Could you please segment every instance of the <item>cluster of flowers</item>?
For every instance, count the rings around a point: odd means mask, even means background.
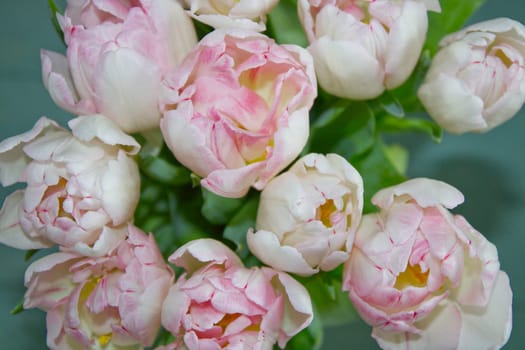
[[[462,218],[447,211],[464,201],[461,192],[444,183],[422,177],[381,190],[371,199],[379,211],[363,215],[363,178],[347,160],[336,154],[307,154],[284,171],[301,153],[309,136],[309,112],[317,95],[317,82],[326,92],[348,99],[370,99],[401,85],[412,73],[425,42],[428,10],[440,11],[438,0],[368,1],[298,0],[298,14],[310,44],[307,49],[294,45],[280,45],[264,34],[266,16],[278,0],[205,1],[143,0],[69,0],[65,15],[57,15],[67,46],[67,56],[42,50],[42,71],[45,85],[56,104],[80,117],[69,121],[71,132],[42,117],[31,131],[0,142],[0,181],[4,186],[23,181],[28,186],[8,196],[0,213],[0,243],[21,249],[37,249],[58,246],[59,250],[35,261],[27,270],[24,308],[39,307],[47,312],[47,345],[53,349],[93,348],[140,349],[152,345],[162,325],[172,336],[159,349],[271,349],[276,342],[283,349],[288,340],[310,324],[314,313],[307,289],[287,273],[308,276],[344,265],[342,286],[362,318],[373,327],[373,336],[384,349],[496,348],[504,345],[510,335],[512,295],[507,275],[500,270],[496,248]],[[513,116],[525,101],[525,28],[513,20],[499,19],[471,26],[444,39],[418,95],[432,117],[450,132],[486,131]],[[249,251],[267,266],[247,268],[229,247],[213,239],[196,239],[178,248],[167,260],[185,272],[178,277],[161,255],[152,234],[147,235],[132,223],[140,192],[140,172],[134,157],[141,147],[130,134],[158,128],[177,160],[201,178],[200,184],[212,193],[231,198],[244,197],[252,187],[261,191],[255,228],[246,232]],[[217,28],[198,42],[191,18]]]

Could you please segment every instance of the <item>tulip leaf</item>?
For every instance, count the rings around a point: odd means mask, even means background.
[[[460,30],[465,24],[470,17],[486,0],[448,0],[446,1],[441,1],[441,13],[429,12],[429,23],[426,43],[425,46],[433,55],[437,50],[441,39],[448,34]]]
[[[372,108],[378,109],[388,114],[396,117],[401,118],[405,116],[405,112],[403,107],[399,100],[389,91],[385,91],[381,96],[371,101]]]
[[[435,142],[439,143],[442,138],[442,130],[440,126],[434,122],[428,119],[417,118],[413,117],[400,119],[389,115],[385,115],[377,119],[377,128],[382,131],[389,132],[420,132],[429,135]]]
[[[328,272],[321,272],[308,278],[300,277],[298,279],[307,289],[311,297],[316,313],[315,318],[319,318],[324,327],[328,327],[335,326],[351,322],[359,318],[359,317],[349,297],[347,292],[342,291],[341,285],[342,277],[342,265],[335,270]]]
[[[365,180],[364,183],[364,213],[369,213],[375,211],[375,208],[370,201],[371,197],[378,191],[383,188],[400,183],[406,180],[406,179],[396,168],[390,159],[387,154],[386,147],[380,140],[376,140],[373,147],[364,154],[360,154],[354,157],[350,158],[350,162],[357,170]]]
[[[66,45],[64,38],[64,34],[56,16],[58,12],[58,14],[63,14],[63,12],[59,7],[54,0],[48,0],[48,6],[50,11],[51,19],[54,28],[57,34],[64,45]]]
[[[167,185],[182,185],[191,183],[190,171],[186,168],[180,165],[177,165],[165,159],[164,158],[146,155],[141,157],[139,163],[141,171],[147,176],[154,180]]]
[[[33,249],[26,251],[26,253],[24,259],[26,262],[30,260],[39,250],[40,249]]]
[[[305,47],[308,43],[297,14],[297,1],[279,1],[273,10],[268,14],[266,25],[267,29],[266,34],[275,39],[278,44],[293,44]]]
[[[247,245],[246,236],[248,229],[255,228],[255,224],[258,205],[258,196],[247,200],[237,213],[232,218],[224,230],[223,235],[224,238],[229,240],[235,244],[235,251],[243,260],[249,257],[250,253]]]
[[[19,303],[10,311],[11,316],[12,315],[16,315],[24,311],[25,310],[23,306],[23,301]]]
[[[366,102],[352,102],[341,100],[336,102],[323,113],[318,118],[312,125],[309,142],[303,153],[307,153],[311,151],[318,153],[337,153],[344,157],[347,157],[364,152],[372,145],[372,141],[375,133],[375,123],[373,111]]]
[[[204,202],[201,211],[203,215],[210,223],[218,225],[224,225],[232,218],[235,213],[244,202],[246,198],[226,198],[215,194],[203,188],[202,189],[202,194]]]

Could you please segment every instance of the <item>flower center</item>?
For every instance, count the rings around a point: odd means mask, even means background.
[[[332,223],[331,216],[337,209],[332,199],[329,199],[317,209],[317,218],[327,227],[332,227]]]
[[[98,337],[98,341],[101,346],[105,346],[110,342],[112,337],[112,333],[108,333],[108,334],[101,335]]]
[[[406,270],[400,273],[397,277],[396,282],[394,288],[401,290],[409,286],[420,287],[425,287],[429,274],[429,270],[422,272],[419,265],[415,265],[415,266],[408,264]]]

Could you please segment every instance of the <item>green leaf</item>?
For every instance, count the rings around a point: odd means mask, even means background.
[[[388,114],[396,117],[401,118],[405,116],[405,112],[403,107],[399,100],[391,92],[387,90],[382,95],[371,102],[373,107]]]
[[[258,205],[258,196],[248,199],[234,217],[230,220],[223,233],[223,237],[229,240],[235,244],[235,251],[242,259],[246,259],[250,254],[246,240],[246,234],[249,228],[255,228],[255,224]]]
[[[364,194],[364,213],[375,212],[375,208],[370,201],[371,197],[378,191],[383,188],[405,181],[405,177],[400,173],[392,163],[388,156],[384,145],[380,140],[376,140],[373,147],[368,152],[359,155],[350,159],[351,164],[355,167],[364,179],[364,185],[365,189]]]
[[[402,146],[398,144],[389,145],[385,146],[385,153],[388,158],[397,171],[399,173],[405,175],[408,167],[409,153],[407,149]]]
[[[425,44],[425,48],[430,50],[433,55],[437,50],[441,39],[448,34],[459,30],[463,27],[472,14],[486,1],[484,0],[448,0],[446,1],[441,1],[441,13],[429,12],[429,27],[427,35],[427,40]]]
[[[167,160],[160,157],[148,156],[140,157],[139,166],[143,173],[152,179],[161,183],[169,185],[182,185],[191,183],[190,171],[186,168],[180,165],[173,164]]]
[[[201,211],[203,215],[210,223],[218,225],[223,225],[230,221],[232,217],[240,206],[245,202],[246,198],[226,198],[215,194],[203,188],[202,189],[202,194],[204,202]]]
[[[442,136],[442,130],[440,126],[434,122],[428,119],[416,118],[413,117],[400,119],[389,115],[385,115],[377,119],[377,128],[382,131],[389,132],[420,132],[428,135],[437,143],[441,142]]]
[[[279,1],[275,8],[268,14],[266,26],[267,28],[266,34],[275,39],[278,44],[293,44],[306,47],[308,43],[297,14],[297,1]]]
[[[316,313],[315,317],[321,321],[324,327],[334,326],[344,324],[358,319],[359,317],[353,305],[350,300],[347,292],[342,291],[341,287],[342,275],[342,265],[337,269],[330,272],[321,272],[313,276],[306,278],[298,278],[307,289],[311,297]]]
[[[24,259],[27,263],[39,250],[40,249],[33,249],[26,251],[26,253]]]
[[[25,310],[23,306],[23,301],[22,301],[13,308],[10,312],[11,315],[15,315],[20,313]]]
[[[64,34],[58,22],[56,15],[57,13],[62,14],[63,14],[63,12],[55,2],[54,0],[48,0],[48,6],[50,11],[51,19],[54,28],[57,34],[64,45],[66,45],[64,38]]]
[[[373,112],[366,102],[351,102],[344,100],[339,100],[322,113],[312,126],[311,130],[309,143],[303,153],[307,153],[313,151],[319,153],[328,153],[332,152],[337,153],[344,157],[349,157],[363,152],[371,146],[371,142],[375,133],[375,122]]]

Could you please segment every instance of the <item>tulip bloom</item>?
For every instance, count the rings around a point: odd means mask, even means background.
[[[428,24],[427,9],[440,11],[438,0],[421,1],[417,0],[384,0],[380,1],[360,0],[298,0],[300,19],[310,44],[307,50],[312,54],[319,83],[325,90],[334,95],[350,99],[370,99],[381,95],[385,89],[392,89],[398,87],[409,77],[417,62],[426,37]]]
[[[24,308],[38,307],[47,312],[47,346],[52,349],[142,349],[146,346],[151,346],[161,325],[161,306],[173,280],[173,272],[165,262],[156,245],[152,235],[147,236],[140,230],[130,225],[128,239],[121,242],[119,246],[108,255],[96,258],[84,257],[74,253],[60,252],[45,256],[31,264],[26,272],[25,283],[28,289],[25,295]]]
[[[433,59],[425,80],[418,92],[419,97],[430,116],[449,132],[458,134],[466,132],[486,132],[506,121],[518,112],[525,101],[525,25],[507,18],[499,18],[472,25],[456,33],[451,34],[440,41],[441,49]]]
[[[265,31],[265,26],[266,16],[278,2],[278,0],[240,0],[236,1],[226,0],[186,0],[186,3],[189,7],[189,12],[194,19],[209,25],[215,28],[240,28],[258,31]]]
[[[209,349],[271,349],[276,342],[283,349],[290,338],[309,325],[313,317],[310,297],[305,288],[287,274],[264,267],[245,268],[239,258],[228,248],[220,242],[210,239],[193,240],[181,247],[168,260],[186,271],[171,288],[162,308],[162,325],[175,336],[175,340],[161,349],[186,349],[190,350]]]
[[[512,293],[507,275],[500,270],[496,247],[488,241],[461,216],[453,216],[446,208],[453,208],[464,200],[462,194],[450,185],[434,180],[419,178],[380,191],[374,195],[372,202],[380,208],[380,212],[364,216],[356,236],[352,252],[344,270],[343,289],[348,291],[351,300],[363,319],[373,327],[372,335],[383,349],[494,349],[502,347],[508,339],[512,325],[511,316]]]
[[[100,113],[112,119],[126,132],[139,132],[158,127],[161,114],[157,104],[161,86],[161,81],[166,73],[174,68],[197,42],[193,26],[190,19],[177,1],[166,0],[144,1],[133,1],[133,7],[129,1],[119,0],[102,2],[87,0],[81,4],[77,1],[69,0],[64,17],[58,16],[67,46],[67,57],[46,50],[41,52],[43,81],[54,101],[61,107],[77,115],[86,115]]]
[[[294,160],[302,150],[309,135],[309,110],[317,93],[315,76],[310,55],[302,48],[292,45],[279,45],[264,35],[250,31],[218,30],[206,36],[166,81],[166,96],[163,101],[165,110],[161,123],[161,129],[168,146],[181,163],[203,178],[201,184],[210,191],[225,197],[243,197],[251,186],[261,190],[270,179]]]
[[[127,235],[125,226],[132,218],[139,198],[140,186],[139,170],[131,156],[138,152],[139,144],[131,137],[123,132],[110,120],[100,115],[78,117],[68,122],[73,134],[46,118],[41,118],[31,131],[9,138],[0,143],[0,182],[5,186],[18,182],[27,182],[27,188],[15,192],[6,198],[0,214],[0,242],[19,249],[40,249],[55,244],[88,255],[102,255],[115,247]]]
[[[303,275],[310,275],[322,270],[332,270],[348,259],[355,232],[360,222],[363,206],[363,184],[361,176],[345,159],[335,154],[322,155],[318,154],[309,154],[296,162],[289,170],[270,181],[261,194],[256,225],[257,232],[248,231],[247,241],[250,251],[264,263],[276,269]]]

